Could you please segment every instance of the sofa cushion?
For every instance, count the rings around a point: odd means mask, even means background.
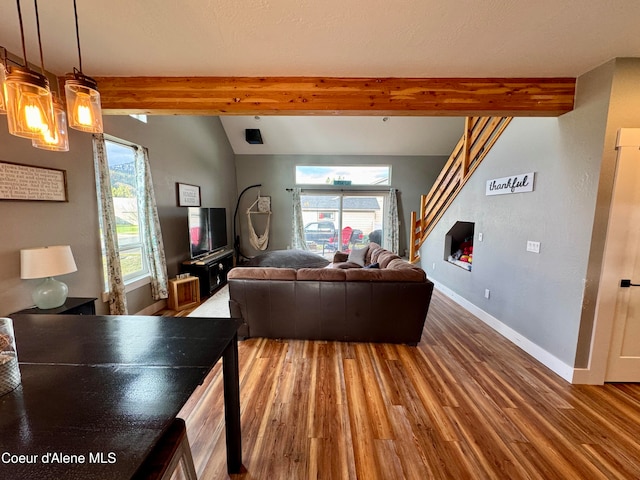
[[[355,269],[345,270],[346,281],[364,282],[368,281],[379,282],[424,282],[426,278],[424,271],[410,268],[408,269],[361,269]]]
[[[400,259],[401,257],[389,251],[385,250],[383,252],[378,255],[376,260],[374,261],[380,264],[380,268],[383,269],[387,268],[388,264],[393,260],[396,259]]]
[[[340,263],[347,262],[348,260],[349,254],[344,252],[338,251],[334,253],[333,262],[334,263]]]
[[[297,270],[297,280],[302,281],[346,281],[346,276],[344,269],[313,268],[302,268]]]
[[[365,257],[368,251],[368,246],[361,249],[352,249],[348,257],[348,262],[355,263],[362,267],[366,266],[365,265]]]
[[[296,280],[296,269],[290,268],[268,267],[239,267],[229,270],[227,278],[230,279],[245,279],[268,280]]]
[[[362,266],[358,264],[351,262],[350,262],[344,261],[346,262],[333,263],[329,264],[328,268],[337,269],[345,269],[358,268],[362,268]]]

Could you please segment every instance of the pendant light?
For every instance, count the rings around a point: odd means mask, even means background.
[[[62,102],[55,93],[52,93],[54,116],[54,127],[50,134],[47,130],[42,137],[32,140],[32,146],[41,149],[65,152],[69,150],[69,146],[67,130],[66,112]]]
[[[32,140],[32,146],[37,148],[55,151],[68,151],[69,147],[67,131],[66,113],[62,103],[56,94],[52,91],[52,97],[53,117],[52,115],[53,127],[49,130],[43,131],[42,135]],[[34,4],[36,19],[38,39],[39,44],[41,44],[41,40],[39,22],[39,15],[38,11],[37,0],[34,0]],[[41,59],[44,71],[44,64],[42,58]]]
[[[6,78],[6,68],[5,66],[7,62],[7,52],[4,47],[0,47],[3,53],[0,59],[0,114],[6,114],[6,106],[4,90],[4,86]]]
[[[100,98],[100,94],[97,89],[97,82],[93,79],[83,74],[78,23],[76,0],[74,0],[74,11],[79,62],[79,69],[74,69],[72,74],[68,74],[65,84],[65,93],[67,105],[69,127],[85,132],[96,133],[103,133],[103,128]]]
[[[54,128],[52,96],[49,87],[49,82],[44,73],[44,69],[41,43],[39,42],[42,70],[42,74],[33,71],[28,68],[22,18],[20,4],[20,0],[16,0],[20,27],[24,62],[24,67],[13,66],[8,68],[4,88],[9,132],[14,135],[31,139],[42,137],[45,132],[52,132]]]

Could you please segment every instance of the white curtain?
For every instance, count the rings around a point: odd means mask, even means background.
[[[384,235],[382,247],[399,255],[399,224],[397,200],[397,189],[391,188],[389,192],[389,196],[384,213],[383,226]]]
[[[168,298],[168,279],[165,255],[162,236],[157,210],[148,157],[148,152],[146,148],[135,146],[135,163],[138,207],[139,215],[139,226],[145,248],[150,273],[152,296],[154,300],[158,300]]]
[[[128,314],[125,288],[121,268],[117,239],[115,210],[114,211],[109,170],[105,148],[104,136],[96,133],[93,137],[94,160],[100,228],[102,232],[103,246],[102,244],[108,285],[108,299],[110,315],[124,315]]]
[[[293,203],[292,235],[292,246],[294,249],[305,250],[309,250],[305,241],[304,226],[300,194],[301,196],[301,189],[297,187],[293,189],[292,199]]]

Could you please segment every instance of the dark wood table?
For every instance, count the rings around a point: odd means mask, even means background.
[[[241,467],[241,448],[237,336],[238,320],[228,319],[181,317],[38,315],[15,315],[13,319],[22,383],[16,390],[0,397],[0,479],[126,479],[131,478],[192,393],[219,359],[223,359],[224,390],[228,473],[238,473]]]

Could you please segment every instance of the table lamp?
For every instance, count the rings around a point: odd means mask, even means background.
[[[68,293],[67,285],[51,277],[61,275],[77,271],[77,267],[72,254],[70,246],[54,246],[26,249],[21,249],[21,279],[45,279],[32,291],[32,297],[36,306],[41,309],[51,309],[61,306],[65,303]]]

